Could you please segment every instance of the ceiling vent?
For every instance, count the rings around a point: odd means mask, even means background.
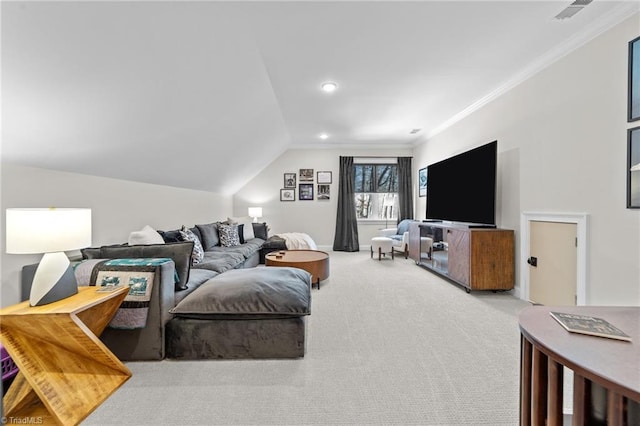
[[[555,19],[562,20],[567,19],[572,17],[581,10],[592,2],[594,0],[576,0],[570,5],[559,13],[559,14],[555,16]]]

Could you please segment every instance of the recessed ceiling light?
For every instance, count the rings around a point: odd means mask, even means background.
[[[329,93],[334,91],[336,90],[338,86],[337,83],[333,82],[326,82],[321,85],[322,90]]]
[[[327,135],[329,134],[323,133],[319,135],[319,138],[323,140],[329,139],[328,138],[329,136]]]

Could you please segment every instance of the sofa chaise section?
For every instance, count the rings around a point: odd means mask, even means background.
[[[310,314],[311,294],[311,276],[308,272],[295,268],[257,268],[230,271],[212,278],[180,302],[171,312],[175,317],[167,323],[167,356],[171,358],[186,359],[238,358],[296,358],[304,356],[305,348],[306,316]]]

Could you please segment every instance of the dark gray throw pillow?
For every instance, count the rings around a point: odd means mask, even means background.
[[[259,238],[266,241],[268,238],[268,233],[266,221],[262,223],[252,223],[255,238]]]
[[[178,242],[179,242],[183,241],[180,234],[180,230],[178,230],[162,231],[158,230],[157,232],[161,235],[165,243]]]
[[[161,244],[122,246],[107,246],[101,247],[101,258],[109,259],[120,258],[170,258],[174,261],[179,280],[176,284],[175,289],[177,291],[186,289],[190,271],[193,248],[194,243],[190,241],[185,242],[181,242]]]
[[[207,251],[214,247],[219,245],[218,227],[218,223],[212,223],[208,224],[198,225],[195,226],[198,230],[200,234],[202,244],[205,251]]]
[[[309,315],[311,302],[310,285],[311,274],[298,268],[276,267],[268,268],[235,269],[216,276],[199,287],[186,297],[174,308],[169,311],[177,316],[200,319],[232,317],[237,318],[275,318],[296,317]]]

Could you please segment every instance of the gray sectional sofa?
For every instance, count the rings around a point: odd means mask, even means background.
[[[255,237],[229,247],[222,246],[216,236],[215,224],[197,226],[190,229],[198,238],[204,250],[204,256],[199,263],[193,263],[194,242],[178,240],[179,231],[158,231],[166,244],[106,246],[82,249],[83,259],[148,258],[169,258],[173,260],[156,267],[146,326],[137,330],[106,328],[100,339],[122,360],[158,360],[166,357],[187,359],[236,358],[293,358],[305,356],[305,316],[309,315],[311,299],[310,287],[311,277],[306,271],[294,268],[253,268],[259,264],[260,250],[267,238],[266,224],[253,224]]]

